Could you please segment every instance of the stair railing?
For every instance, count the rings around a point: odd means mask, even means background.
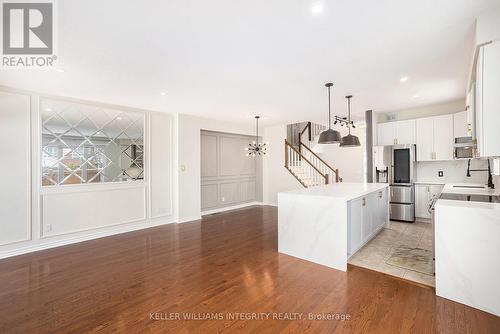
[[[300,153],[302,153],[302,148],[301,148],[303,144],[302,137],[306,132],[307,130],[307,140],[310,142],[325,129],[326,129],[326,127],[315,123],[309,122],[307,122],[306,126],[299,133],[298,139],[299,143],[298,148]]]
[[[335,169],[332,167],[314,152],[306,145],[302,143],[300,143],[301,147],[304,147],[308,153],[308,154],[301,153],[303,154],[301,155],[307,156],[307,157],[311,163],[315,165],[323,174],[327,175],[331,175],[335,174],[335,182],[342,182],[342,178],[339,175],[339,169]],[[300,151],[304,152],[303,150]]]
[[[285,168],[306,188],[310,185],[316,185],[329,184],[329,174],[325,174],[306,157],[302,154],[285,139]],[[297,171],[299,168],[300,172],[305,174],[306,179],[311,182],[306,182],[306,180],[301,178],[302,175],[297,175]]]

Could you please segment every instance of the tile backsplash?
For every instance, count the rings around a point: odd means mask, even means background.
[[[461,183],[475,183],[486,184],[488,179],[488,172],[470,172],[471,177],[467,177],[467,159],[463,160],[443,161],[417,162],[417,181],[441,182],[446,183],[454,182]],[[487,160],[473,159],[471,162],[471,169],[487,169]],[[443,171],[443,177],[438,176],[439,171]]]

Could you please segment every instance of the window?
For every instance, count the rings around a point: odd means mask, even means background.
[[[122,111],[75,103],[48,99],[43,99],[41,103],[42,161],[42,186],[94,183],[132,181],[144,179],[144,115],[138,112]]]

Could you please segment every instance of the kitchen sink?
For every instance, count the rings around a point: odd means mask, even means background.
[[[462,186],[454,185],[453,188],[467,188],[480,189],[484,189],[487,187],[485,186]]]

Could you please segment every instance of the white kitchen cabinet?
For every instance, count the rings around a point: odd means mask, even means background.
[[[375,229],[375,233],[379,230],[384,227],[387,222],[389,221],[388,200],[388,191],[389,190],[385,189],[380,191],[377,194],[377,211],[376,215],[377,219]]]
[[[414,120],[405,120],[403,121],[398,121],[394,122],[395,124],[395,144],[416,144],[416,127],[415,129],[416,121]]]
[[[432,118],[422,118],[416,120],[417,138],[416,151],[416,157],[417,161],[433,161],[433,143],[434,123]]]
[[[391,122],[387,123],[379,123],[377,126],[377,136],[378,144],[379,146],[383,146],[394,145],[395,133],[395,128],[394,123],[396,122]]]
[[[362,228],[364,215],[363,198],[359,198],[354,200],[350,201],[350,209],[349,234],[348,238],[349,242],[348,253],[352,254],[359,249],[362,245]]]
[[[444,115],[433,117],[434,121],[433,135],[434,143],[434,160],[453,160],[453,147],[454,143],[453,126],[453,117],[452,113],[447,115]]]
[[[467,111],[457,113],[453,114],[453,130],[454,136],[455,138],[460,137],[465,137],[469,136],[469,132],[468,113]]]
[[[417,146],[417,161],[453,160],[453,145],[454,141],[453,130],[453,114],[417,119],[416,122],[417,136],[416,140]]]
[[[404,121],[399,121],[384,123],[379,123],[377,127],[377,135],[378,145],[382,146],[404,144],[416,144],[416,137],[415,120],[402,120]]]
[[[476,136],[479,154],[480,157],[500,156],[500,133],[499,129],[500,121],[500,85],[500,42],[496,42],[483,46],[480,51],[477,65],[476,86]]]
[[[430,219],[431,215],[428,210],[428,206],[430,201],[433,197],[441,192],[444,186],[439,184],[415,184],[415,217],[420,218]]]
[[[348,252],[351,255],[361,248],[361,247],[375,236],[385,224],[388,220],[388,199],[387,188],[379,191],[371,193],[367,195],[349,202],[349,221]]]
[[[429,219],[432,217],[428,211],[428,204],[430,200],[430,185],[421,184],[417,184],[415,187],[415,216],[418,218],[424,218]]]

